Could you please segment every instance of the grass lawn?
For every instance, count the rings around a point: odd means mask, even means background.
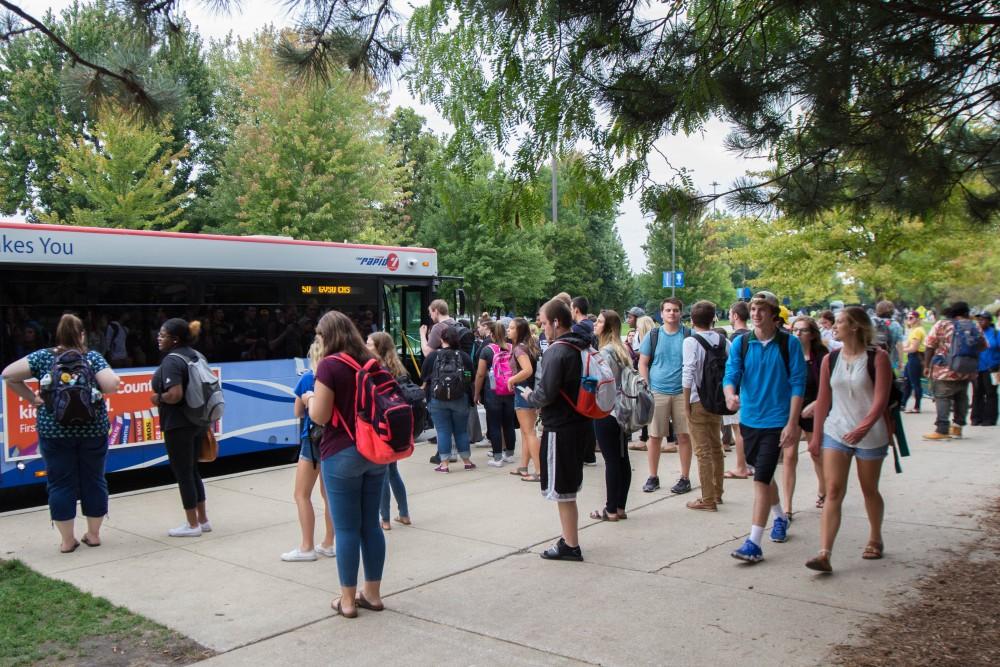
[[[40,575],[17,560],[0,561],[0,665],[29,665],[83,662],[106,665],[169,665],[188,664],[211,656],[212,652],[183,636],[106,600],[81,591],[72,585]]]

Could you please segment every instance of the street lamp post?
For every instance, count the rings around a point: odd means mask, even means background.
[[[676,249],[675,226],[675,221],[671,221],[671,235],[672,239],[671,244],[671,297],[675,296],[676,282]]]

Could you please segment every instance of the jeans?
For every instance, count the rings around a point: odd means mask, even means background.
[[[386,465],[373,463],[362,457],[355,447],[348,447],[321,461],[321,468],[335,530],[338,573],[341,587],[356,587],[360,560],[364,562],[365,581],[381,581],[386,555],[385,539],[378,520],[379,508],[386,472]]]
[[[605,476],[607,492],[605,509],[610,514],[615,514],[621,509],[625,509],[631,481],[631,468],[627,446],[630,435],[621,429],[615,417],[612,415],[601,419],[594,421],[594,432],[597,441],[600,445],[600,450],[605,462]]]
[[[973,395],[971,413],[971,422],[975,425],[996,426],[998,417],[998,397],[997,386],[992,384],[991,371],[981,371],[973,385]]]
[[[516,422],[514,408],[514,399],[513,395],[505,396],[487,395],[484,402],[486,411],[487,431],[488,438],[492,445],[492,450],[495,459],[499,459],[505,449],[509,453],[513,453],[515,449],[515,434]]]
[[[39,436],[39,449],[45,464],[50,515],[53,521],[67,521],[76,518],[76,500],[80,500],[83,515],[89,517],[104,517],[108,511],[108,488],[105,476],[105,463],[108,449],[107,436],[54,438]]]
[[[721,438],[722,417],[708,412],[699,401],[691,404],[691,416],[689,424],[690,434],[694,452],[697,458],[702,499],[709,503],[722,501],[723,492],[724,466],[724,456]]]
[[[443,459],[447,459],[450,455],[452,450],[452,440],[454,439],[455,448],[463,459],[470,458],[470,443],[468,430],[470,405],[466,396],[455,400],[444,401],[434,398],[429,402],[428,410],[432,416],[437,436],[437,444],[439,456]]]
[[[901,403],[904,409],[912,394],[915,399],[914,409],[919,410],[923,392],[921,383],[923,372],[923,365],[919,354],[915,353],[910,353],[904,371],[905,384]]]
[[[200,450],[200,444],[206,430],[199,426],[182,427],[164,432],[165,445],[170,466],[177,480],[184,510],[194,510],[199,503],[203,503],[206,499],[204,485],[199,473],[197,457]]]
[[[935,425],[937,433],[946,435],[949,431],[949,416],[951,415],[955,424],[959,426],[965,425],[969,406],[969,400],[967,389],[969,384],[968,380],[951,381],[947,380],[935,380],[933,384],[936,410],[937,415]]]
[[[384,482],[382,486],[380,509],[380,513],[382,521],[389,521],[390,499],[390,485],[392,494],[396,498],[399,516],[404,518],[409,516],[407,500],[406,489],[398,470],[398,465],[396,461],[388,464]]]

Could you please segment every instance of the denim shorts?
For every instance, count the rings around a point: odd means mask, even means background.
[[[305,438],[301,438],[301,444],[299,456],[300,459],[304,459],[311,462],[315,462],[312,455],[312,448],[310,439],[307,437],[303,437]]]
[[[529,403],[526,399],[523,398],[518,388],[516,386],[514,396],[514,410],[536,410],[537,408]]]
[[[855,456],[860,460],[871,461],[884,459],[888,454],[889,445],[873,448],[861,448],[849,446],[834,439],[828,435],[824,434],[822,444],[822,448],[842,452],[850,456]]]

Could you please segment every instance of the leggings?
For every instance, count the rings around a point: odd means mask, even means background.
[[[409,517],[406,489],[402,479],[398,471],[398,465],[396,461],[388,464],[382,489],[380,507],[380,513],[382,521],[389,521],[390,507],[390,486],[392,495],[396,498],[399,516],[404,518]]]
[[[600,450],[605,462],[605,474],[607,491],[606,510],[609,514],[617,513],[619,509],[625,509],[631,478],[631,469],[627,445],[629,437],[628,433],[623,432],[614,416],[609,416],[602,419],[594,421],[594,431],[597,440],[600,444]]]
[[[922,387],[921,382],[923,370],[921,357],[916,353],[910,353],[904,370],[905,384],[902,399],[902,405],[904,408],[912,393],[915,399],[914,409],[919,410],[922,397]]]
[[[499,460],[504,450],[511,453],[515,450],[515,435],[516,419],[514,411],[514,396],[499,396],[493,395],[486,398],[485,403],[487,426],[487,434],[492,446],[492,452],[495,459]]]
[[[177,480],[182,501],[183,509],[188,510],[194,510],[199,503],[205,502],[205,492],[203,483],[198,470],[197,458],[201,442],[205,429],[198,426],[192,426],[168,430],[164,432],[165,443],[170,466]]]

